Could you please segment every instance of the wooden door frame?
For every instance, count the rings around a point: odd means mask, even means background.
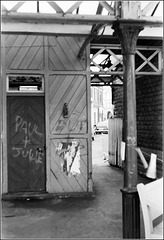
[[[3,194],[7,194],[8,192],[8,165],[7,140],[7,97],[10,96],[40,96],[44,97],[44,112],[45,138],[45,182],[45,191],[47,191],[48,183],[48,179],[49,161],[47,161],[48,151],[48,141],[47,143],[48,137],[47,122],[48,118],[47,115],[48,115],[46,110],[47,104],[46,95],[47,97],[46,91],[46,87],[47,83],[46,78],[46,74],[43,72],[36,71],[28,73],[30,72],[13,71],[11,73],[10,70],[6,70],[4,64],[5,66],[5,62],[3,60],[2,65],[2,131],[1,135],[2,147],[2,159],[1,163],[2,175],[2,189],[1,193]],[[41,75],[43,76],[44,92],[42,93],[20,93],[22,94],[14,93],[8,93],[7,90],[7,76],[10,75],[14,75]],[[6,58],[2,56],[2,60]]]

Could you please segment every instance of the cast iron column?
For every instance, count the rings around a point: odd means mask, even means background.
[[[137,40],[139,32],[143,29],[142,25],[131,23],[127,21],[119,21],[119,20],[113,24],[114,33],[118,36],[121,44],[123,57],[123,78],[124,100],[124,120],[123,124],[124,130],[124,140],[126,144],[126,152],[124,170],[124,185],[121,190],[122,194],[123,226],[123,238],[140,238],[140,210],[139,199],[136,187],[137,183],[137,157],[135,149],[137,145],[136,114],[136,97],[135,74],[135,53]]]

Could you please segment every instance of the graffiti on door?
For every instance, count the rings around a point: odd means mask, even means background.
[[[16,157],[20,156],[18,157],[27,158],[28,156],[29,162],[35,161],[35,163],[39,163],[42,164],[42,158],[43,152],[37,149],[32,148],[30,147],[31,143],[31,136],[35,134],[39,136],[40,137],[42,137],[43,134],[39,132],[38,127],[38,126],[36,123],[32,124],[32,123],[25,120],[21,116],[17,115],[15,119],[15,132],[24,132],[24,139],[22,139],[23,147],[12,147],[13,153],[13,157]]]
[[[78,120],[75,122],[72,120],[60,120],[62,119],[58,120],[57,125],[55,130],[57,131],[61,131],[66,127],[68,127],[69,131],[72,132],[76,130],[77,131],[82,131],[82,129],[86,128],[86,120]]]
[[[74,140],[71,142],[61,142],[57,143],[56,148],[56,153],[62,160],[61,164],[62,170],[67,176],[76,175],[80,174],[80,145],[78,141]]]

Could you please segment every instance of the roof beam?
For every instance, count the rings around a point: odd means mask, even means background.
[[[82,1],[79,1],[75,3],[65,12],[68,13],[73,13],[73,11],[77,9],[78,7],[79,9],[80,4],[81,6]]]
[[[62,9],[60,8],[56,2],[48,1],[46,2],[58,13],[64,13]]]
[[[2,3],[1,7],[2,5],[2,11],[6,11],[7,12],[8,11],[4,5]]]
[[[52,23],[71,24],[69,23],[76,24],[87,24],[85,25],[96,24],[101,23],[102,24],[106,23],[111,24],[116,20],[114,16],[94,15],[89,15],[73,14],[57,13],[53,14],[41,13],[19,13],[11,12],[13,13],[4,14],[4,13],[1,15],[2,19],[2,21],[6,21],[25,22],[36,23],[43,22],[49,24],[47,23]]]
[[[116,16],[106,15],[108,16],[102,15],[91,15],[71,14],[61,14],[57,13],[53,14],[31,13],[17,13],[14,12],[6,14],[2,13],[1,18],[3,23],[4,22],[6,21],[11,22],[20,22],[39,23],[43,23],[50,24],[48,23],[71,24],[83,24],[87,25],[94,24],[104,24],[111,25],[117,20]],[[148,18],[148,22],[146,17],[143,18],[137,19],[125,19],[119,18],[118,22],[133,24],[141,24],[144,26],[158,26],[162,27],[163,26],[163,22],[162,18],[153,20],[154,17]]]
[[[160,2],[160,0],[155,7],[151,15],[152,17],[156,11],[158,6]]]
[[[25,2],[26,1],[23,1],[19,2],[11,9],[9,10],[12,12],[16,12]]]
[[[15,22],[34,23],[34,24],[39,23],[43,23],[47,24],[51,23],[60,24],[76,24],[76,25],[80,24],[85,25],[98,24],[109,25],[111,26],[116,20],[122,23],[126,23],[134,25],[135,24],[142,24],[142,26],[147,27],[145,26],[152,27],[163,27],[163,22],[162,18],[147,17],[143,17],[138,19],[124,19],[120,18],[118,19],[117,20],[115,16],[107,15],[109,16],[99,15],[90,15],[70,14],[61,14],[57,13],[53,14],[31,13],[16,13],[14,12],[6,14],[3,12],[1,16],[2,22]]]
[[[153,10],[156,6],[158,3],[159,2],[149,2],[141,12],[142,17],[143,16],[147,16],[146,15],[150,10],[154,11]]]
[[[103,7],[99,2],[96,14],[102,14]]]
[[[114,15],[114,9],[105,1],[100,2],[102,1],[98,2],[101,4],[99,5],[102,5],[108,12],[109,13],[112,15]]]
[[[83,25],[63,24],[58,24],[52,23],[50,24],[42,23],[18,22],[2,22],[1,25],[1,31],[2,35],[4,33],[27,34],[32,34],[37,35],[35,34],[44,35],[55,35],[53,34],[60,35],[78,35],[87,36],[90,34],[91,26],[87,25]]]

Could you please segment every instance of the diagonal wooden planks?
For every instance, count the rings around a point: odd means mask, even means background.
[[[80,60],[77,56],[81,46],[81,42],[77,39],[79,38],[71,37],[65,37],[61,36],[55,37],[50,36],[48,39],[49,49],[49,69],[52,70],[84,70],[86,66],[86,62],[84,60]]]
[[[59,75],[55,77],[54,78],[53,84],[50,84],[51,89],[50,90],[50,129],[51,133],[65,134],[72,133],[79,133],[81,130],[81,133],[86,133],[86,123],[87,117],[86,110],[85,105],[86,107],[86,80],[84,76],[75,75],[65,75],[65,77],[64,78],[62,74],[60,79]],[[64,103],[68,103],[68,108],[69,114],[67,119],[63,119],[62,111]]]
[[[62,170],[61,165],[62,158],[55,154],[56,150],[56,145],[59,141],[64,142],[68,141],[65,139],[59,139],[61,140],[56,139],[52,139],[51,142],[51,174],[52,172],[51,179],[51,185],[53,182],[56,187],[56,190],[55,188],[53,189],[57,192],[80,192],[87,191],[87,164],[85,164],[84,157],[85,156],[81,157],[80,161],[80,174],[75,176],[71,175],[67,176]],[[81,145],[81,141],[80,143],[80,156],[82,156],[84,153],[84,148],[88,147],[87,146],[86,143],[82,143],[85,145]]]
[[[6,65],[8,69],[17,69],[21,70],[26,69],[43,69],[44,65],[43,50],[43,36],[31,35],[8,35],[10,36],[6,36],[5,49],[6,47]]]

